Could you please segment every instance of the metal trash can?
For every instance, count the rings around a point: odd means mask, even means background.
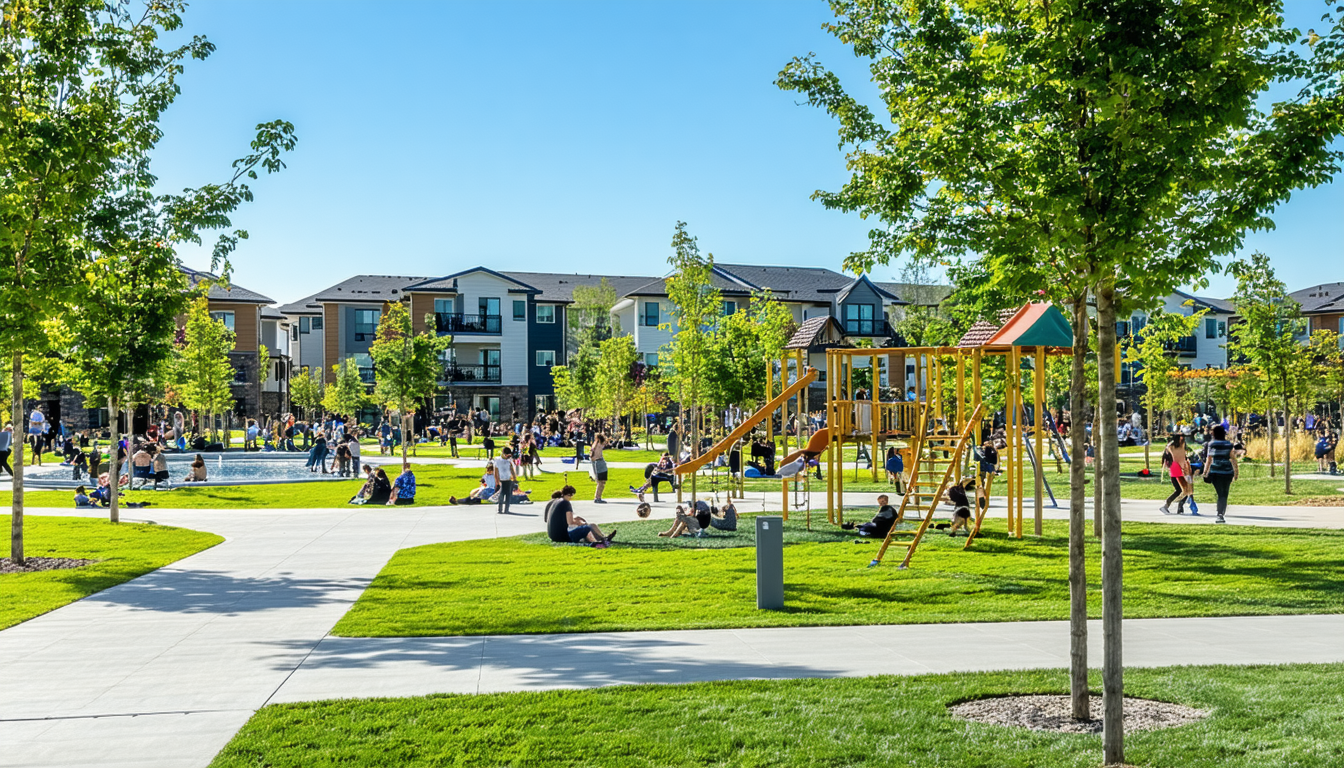
[[[783,523],[783,516],[757,516],[755,520],[756,527],[757,605],[758,609],[778,610],[784,608],[783,569],[782,555]]]

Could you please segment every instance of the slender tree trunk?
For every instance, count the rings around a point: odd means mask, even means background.
[[[1276,417],[1272,407],[1272,402],[1267,400],[1266,405],[1266,424],[1268,432],[1269,450],[1269,470],[1271,479],[1276,476],[1276,460],[1275,445]]]
[[[401,449],[403,465],[408,464],[407,455],[408,432],[407,425],[408,422],[406,409],[402,408],[400,414],[402,438],[401,443]]]
[[[1086,532],[1086,503],[1085,424],[1081,416],[1086,410],[1086,376],[1085,363],[1088,350],[1088,322],[1086,296],[1085,292],[1074,299],[1073,308],[1074,340],[1070,384],[1070,409],[1074,415],[1070,425],[1070,448],[1073,458],[1070,467],[1069,566],[1070,608],[1070,684],[1073,718],[1079,720],[1090,720],[1090,694],[1088,683],[1087,635]]]
[[[1155,435],[1154,431],[1155,425],[1154,409],[1150,406],[1148,410],[1148,421],[1144,451],[1145,468],[1151,473],[1150,448]]]
[[[117,398],[109,395],[108,402],[108,408],[110,419],[111,444],[109,450],[109,462],[112,467],[112,471],[109,476],[109,520],[113,523],[119,523],[119,490],[120,468],[118,461],[118,445],[121,438],[121,431],[119,425],[120,415]],[[127,450],[127,463],[130,459],[130,451]],[[93,478],[96,487],[97,478]]]
[[[1102,476],[1101,470],[1104,447],[1100,439],[1101,427],[1101,412],[1099,397],[1093,411],[1092,418],[1093,427],[1092,436],[1094,454],[1093,469],[1093,535],[1098,539],[1102,537],[1102,509],[1103,505]]]
[[[1284,404],[1285,423],[1284,446],[1284,469],[1285,491],[1285,495],[1292,495],[1292,490],[1291,463],[1292,463],[1291,444],[1291,439],[1293,427],[1289,401],[1288,397],[1285,395]]]
[[[21,351],[15,351],[12,356],[12,421],[13,425],[12,446],[12,475],[11,562],[22,565],[25,561],[23,529],[24,497],[23,481],[25,440],[27,432],[24,409],[22,364],[23,360]]]
[[[1111,417],[1102,416],[1099,420],[1100,430],[1099,444],[1104,446],[1100,476],[1103,488],[1102,586],[1103,600],[1103,762],[1107,765],[1118,765],[1124,762],[1122,618],[1122,585],[1123,575],[1118,451],[1114,449],[1117,438],[1117,426],[1113,415],[1116,390],[1114,357],[1115,351],[1115,295],[1114,277],[1103,279],[1096,294],[1099,329],[1098,350],[1098,401],[1109,406]]]

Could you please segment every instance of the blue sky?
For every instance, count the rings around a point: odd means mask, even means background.
[[[441,275],[480,264],[500,269],[621,274],[663,274],[674,224],[682,219],[718,261],[838,267],[844,255],[865,245],[868,222],[826,210],[808,198],[815,189],[836,189],[846,177],[831,120],[772,84],[789,58],[814,51],[855,89],[867,81],[866,68],[820,27],[830,13],[820,0],[752,2],[381,2],[199,0],[187,12],[187,33],[207,35],[219,48],[207,61],[189,63],[180,98],[167,114],[156,167],[165,188],[178,188],[221,178],[246,148],[256,123],[281,117],[294,123],[300,140],[283,173],[256,182],[257,201],[241,209],[234,221],[252,234],[233,256],[235,282],[285,303],[357,273]],[[1344,182],[1298,194],[1276,214],[1276,231],[1249,235],[1246,247],[1266,251],[1291,289],[1344,278]],[[1324,7],[1315,0],[1289,0],[1289,22],[1313,27]],[[207,251],[183,250],[192,266],[208,267]],[[1233,282],[1217,276],[1207,293],[1227,295]],[[897,266],[877,266],[874,276],[894,280]]]

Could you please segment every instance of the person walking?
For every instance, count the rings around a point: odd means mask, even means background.
[[[1182,514],[1186,499],[1189,499],[1192,515],[1198,515],[1198,509],[1192,494],[1193,490],[1190,484],[1191,473],[1185,447],[1185,439],[1181,433],[1175,433],[1170,438],[1163,456],[1163,466],[1175,490],[1168,498],[1160,510],[1165,514],[1171,514],[1170,505],[1173,501],[1178,501],[1178,510],[1175,514]]]
[[[1218,425],[1212,428],[1212,439],[1206,444],[1207,456],[1203,472],[1204,480],[1213,485],[1217,495],[1217,523],[1225,523],[1225,516],[1231,484],[1238,478],[1239,468],[1234,449],[1233,444],[1226,439],[1226,431],[1223,426]]]
[[[490,465],[494,472],[497,488],[496,496],[497,504],[497,514],[504,514],[509,512],[516,478],[511,449],[505,447],[499,457],[490,461]]]
[[[591,472],[596,484],[594,502],[601,504],[608,503],[601,497],[608,478],[608,467],[604,457],[604,453],[607,437],[603,434],[597,434],[594,440],[590,458],[591,462]]]
[[[12,478],[15,474],[9,461],[13,448],[13,429],[12,425],[6,424],[0,432],[0,473],[7,471]]]

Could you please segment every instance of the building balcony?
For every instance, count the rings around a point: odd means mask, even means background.
[[[1193,357],[1197,355],[1197,338],[1194,335],[1182,337],[1174,342],[1166,343],[1164,346],[1167,352],[1171,352],[1180,357]]]
[[[467,334],[500,335],[502,326],[500,315],[463,314],[457,313],[436,313],[436,324],[438,333],[453,334]]]
[[[895,337],[895,332],[891,325],[884,319],[849,319],[841,320],[840,323],[846,336],[885,338]]]
[[[501,382],[501,365],[463,365],[455,363],[449,363],[444,366],[440,383],[449,385],[456,384],[473,384],[477,383],[492,384],[497,384]]]

